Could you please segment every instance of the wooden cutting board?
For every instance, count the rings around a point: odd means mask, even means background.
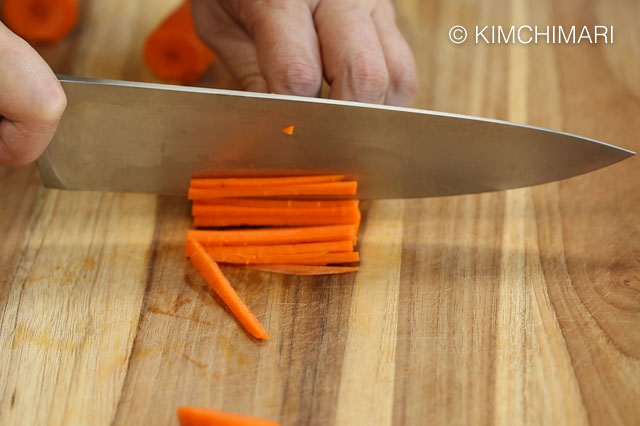
[[[300,278],[226,268],[229,278],[269,331],[272,339],[259,344],[244,332],[183,258],[183,238],[190,225],[187,200],[142,195],[44,190],[35,167],[0,168],[0,425],[176,424],[175,408],[182,404],[207,406],[265,417],[287,425],[548,424],[640,424],[640,157],[560,183],[498,193],[425,200],[371,202],[367,204],[361,242],[362,266],[358,275]],[[577,133],[640,151],[640,3],[634,0],[595,2],[586,0],[492,1],[397,0],[398,20],[416,55],[421,79],[417,107],[505,119]],[[80,28],[59,45],[39,49],[57,72],[94,77],[157,81],[143,65],[140,52],[145,35],[176,4],[175,0],[85,0]],[[615,25],[614,45],[547,46],[455,45],[447,39],[450,26],[499,25]],[[204,86],[233,87],[228,75],[218,63],[201,82]]]

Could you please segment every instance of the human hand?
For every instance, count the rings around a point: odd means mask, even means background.
[[[43,151],[51,140],[66,105],[66,97],[58,80],[46,63],[30,45],[7,29],[4,25],[0,22],[0,117],[0,165],[21,165],[35,160]]]
[[[390,0],[192,0],[194,19],[199,34],[213,49],[245,90],[318,97],[321,89],[323,76],[330,85],[329,98],[397,105],[409,105],[417,89],[416,69],[412,53],[395,23],[395,13]]]

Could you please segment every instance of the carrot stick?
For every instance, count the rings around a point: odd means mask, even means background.
[[[196,32],[192,14],[190,1],[186,0],[162,22],[149,34],[144,47],[144,56],[146,64],[162,79],[183,83],[189,83],[195,81],[202,75],[215,59],[215,54],[199,37]]]
[[[221,271],[216,263],[207,253],[202,245],[198,241],[193,238],[188,237],[186,251],[193,265],[205,279],[209,285],[217,294],[229,308],[248,333],[257,338],[264,340],[268,339],[268,334],[254,315],[238,295]]]
[[[347,216],[292,216],[268,215],[256,216],[252,215],[248,216],[226,216],[222,217],[202,216],[194,216],[194,226],[199,227],[225,227],[248,226],[306,226],[351,224],[356,225],[360,222],[360,214],[357,210],[354,214]]]
[[[205,216],[214,217],[238,215],[243,216],[271,216],[275,215],[283,217],[333,216],[353,216],[357,214],[358,210],[357,206],[339,207],[314,207],[310,208],[272,207],[229,206],[225,205],[203,204],[198,204],[194,203],[192,207],[192,216]]]
[[[289,275],[329,275],[349,273],[358,271],[358,266],[322,266],[300,265],[255,265],[244,265],[245,268],[266,272],[277,273]]]
[[[59,41],[72,31],[78,21],[78,9],[76,0],[3,0],[2,5],[2,20],[12,31],[30,43],[53,43]]]
[[[178,417],[181,426],[279,426],[279,423],[258,418],[214,409],[189,406],[180,406],[177,411]]]
[[[203,200],[221,198],[244,197],[252,197],[289,196],[312,195],[356,195],[357,185],[356,181],[344,181],[342,182],[336,182],[298,185],[276,186],[245,187],[231,188],[209,188],[205,189],[193,187],[189,189],[189,200]]]
[[[278,255],[307,254],[312,253],[316,254],[329,253],[352,252],[353,248],[352,241],[343,240],[345,241],[318,242],[312,243],[274,245],[229,246],[219,246],[207,247],[205,251],[219,255],[223,255],[236,254],[250,257],[253,256],[257,257],[265,254]]]
[[[192,206],[200,208],[206,206],[231,206],[251,208],[298,209],[318,209],[341,208],[358,208],[359,204],[359,200],[301,200],[279,199],[234,198],[223,198],[204,201],[194,201]]]
[[[281,228],[213,231],[191,230],[187,231],[187,238],[194,239],[204,246],[239,245],[251,245],[260,244],[264,245],[285,244],[347,240],[353,240],[355,235],[355,227],[352,225],[336,225],[332,226],[327,226],[292,228]]]
[[[310,265],[324,265],[348,263],[359,262],[359,252],[331,253],[313,253],[291,254],[282,254],[260,253],[259,255],[228,252],[219,252],[208,248],[205,252],[216,262],[222,263],[243,264],[287,264]]]
[[[284,186],[317,183],[324,183],[340,181],[344,179],[345,175],[320,175],[316,176],[275,177],[239,178],[192,178],[189,185],[194,188],[223,188],[277,186]]]

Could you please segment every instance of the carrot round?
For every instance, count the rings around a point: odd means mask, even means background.
[[[144,57],[147,64],[158,76],[164,79],[181,83],[189,83],[198,79],[207,69],[215,59],[215,54],[199,37],[196,32],[192,14],[190,1],[186,0],[180,7],[173,12],[157,27],[151,33],[147,39],[144,48]]]
[[[186,245],[187,256],[189,257],[193,265],[205,279],[209,285],[223,301],[228,307],[245,329],[249,333],[256,338],[264,340],[268,339],[268,334],[248,307],[238,295],[224,275],[214,260],[208,255],[203,246],[194,239],[188,237]]]
[[[76,0],[3,0],[2,5],[2,20],[12,31],[30,43],[54,43],[62,39],[74,29],[78,20],[78,9]]]
[[[341,181],[346,177],[343,175],[319,175],[315,176],[303,176],[281,177],[268,177],[246,178],[195,178],[191,179],[190,186],[194,188],[220,188],[243,187],[276,186],[295,185],[317,183],[324,183]]]
[[[189,406],[180,406],[177,411],[179,421],[181,426],[278,426],[279,423],[258,418],[214,409]]]
[[[189,200],[204,200],[220,198],[251,197],[295,196],[308,195],[355,195],[357,190],[357,183],[354,181],[343,181],[341,182],[317,183],[311,184],[276,186],[277,185],[252,187],[220,188],[197,188],[191,187],[189,190]]]
[[[275,265],[246,265],[245,268],[266,272],[277,273],[289,275],[302,275],[306,276],[317,275],[330,275],[350,273],[358,271],[358,266],[324,266],[302,265],[281,265],[277,264]]]
[[[218,230],[214,231],[192,230],[187,231],[187,238],[194,239],[204,246],[239,245],[248,245],[257,244],[266,245],[303,243],[328,241],[351,240],[355,239],[355,226],[351,225],[335,225],[331,226],[306,227],[294,228],[281,228],[234,230]]]
[[[215,262],[235,264],[273,264],[326,265],[359,262],[359,252],[330,253],[311,253],[289,254],[275,254],[266,252],[257,254],[245,254],[240,252],[220,251],[208,248],[206,252]]]

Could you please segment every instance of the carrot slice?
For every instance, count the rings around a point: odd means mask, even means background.
[[[314,209],[353,208],[358,208],[359,204],[359,200],[302,200],[280,199],[233,198],[222,198],[203,201],[194,201],[192,206],[200,208],[207,206],[233,206],[237,207],[254,208],[294,209],[306,209],[310,210]]]
[[[188,406],[180,406],[177,411],[179,421],[181,426],[276,426],[280,425],[279,423],[259,418],[207,408]]]
[[[355,236],[355,227],[352,225],[335,225],[329,226],[290,228],[255,229],[241,230],[231,230],[213,231],[191,230],[187,231],[187,238],[191,238],[206,246],[237,245],[244,245],[261,244],[266,245],[303,243],[314,242],[348,240],[353,240]]]
[[[331,225],[350,224],[357,225],[360,220],[360,215],[358,211],[356,214],[345,216],[294,216],[284,217],[279,215],[245,216],[226,216],[222,217],[200,216],[194,217],[194,226],[199,227],[225,227],[248,226],[304,226]]]
[[[206,252],[224,255],[235,254],[249,257],[253,256],[257,257],[266,254],[277,255],[282,254],[286,255],[316,253],[314,254],[329,253],[352,252],[353,248],[352,241],[345,240],[343,241],[320,242],[312,243],[273,245],[230,246],[215,246],[206,248]]]
[[[319,175],[315,176],[300,176],[284,177],[230,178],[192,178],[189,185],[194,188],[221,188],[244,187],[280,186],[335,182],[343,180],[346,177],[343,175]]]
[[[314,275],[329,275],[350,273],[358,271],[358,266],[323,266],[301,265],[251,265],[244,265],[245,268],[266,272],[277,273],[289,275],[303,275],[307,276]]]
[[[237,264],[290,264],[313,265],[324,265],[348,263],[359,262],[359,252],[329,253],[312,253],[290,254],[274,254],[266,252],[258,254],[252,254],[236,253],[227,251],[221,252],[207,248],[206,252],[215,262]]]
[[[192,215],[197,216],[220,217],[236,215],[247,216],[269,216],[276,215],[282,217],[297,217],[320,216],[355,216],[359,211],[356,206],[342,207],[327,207],[295,208],[285,207],[281,208],[238,206],[234,206],[207,204],[194,204],[192,207]]]
[[[287,135],[293,135],[295,127],[294,125],[289,125],[282,128],[281,131]]]
[[[199,37],[196,32],[192,14],[190,1],[186,0],[162,22],[151,33],[147,39],[144,48],[144,56],[146,64],[162,79],[183,83],[189,83],[195,81],[202,75],[215,59],[215,54]]]
[[[76,0],[3,0],[2,5],[2,12],[3,22],[15,33],[30,43],[53,43],[59,41],[72,31],[78,22],[78,9]]]
[[[202,245],[195,239],[188,236],[186,246],[187,254],[193,265],[205,279],[209,285],[223,301],[228,307],[245,329],[249,333],[256,338],[264,340],[268,339],[268,334],[248,307],[238,295],[221,271],[217,264],[207,253]]]
[[[310,184],[278,186],[242,187],[232,188],[189,188],[189,200],[204,200],[220,198],[247,197],[263,196],[261,197],[280,196],[321,195],[352,195],[356,194],[358,184],[354,181],[337,182]]]

